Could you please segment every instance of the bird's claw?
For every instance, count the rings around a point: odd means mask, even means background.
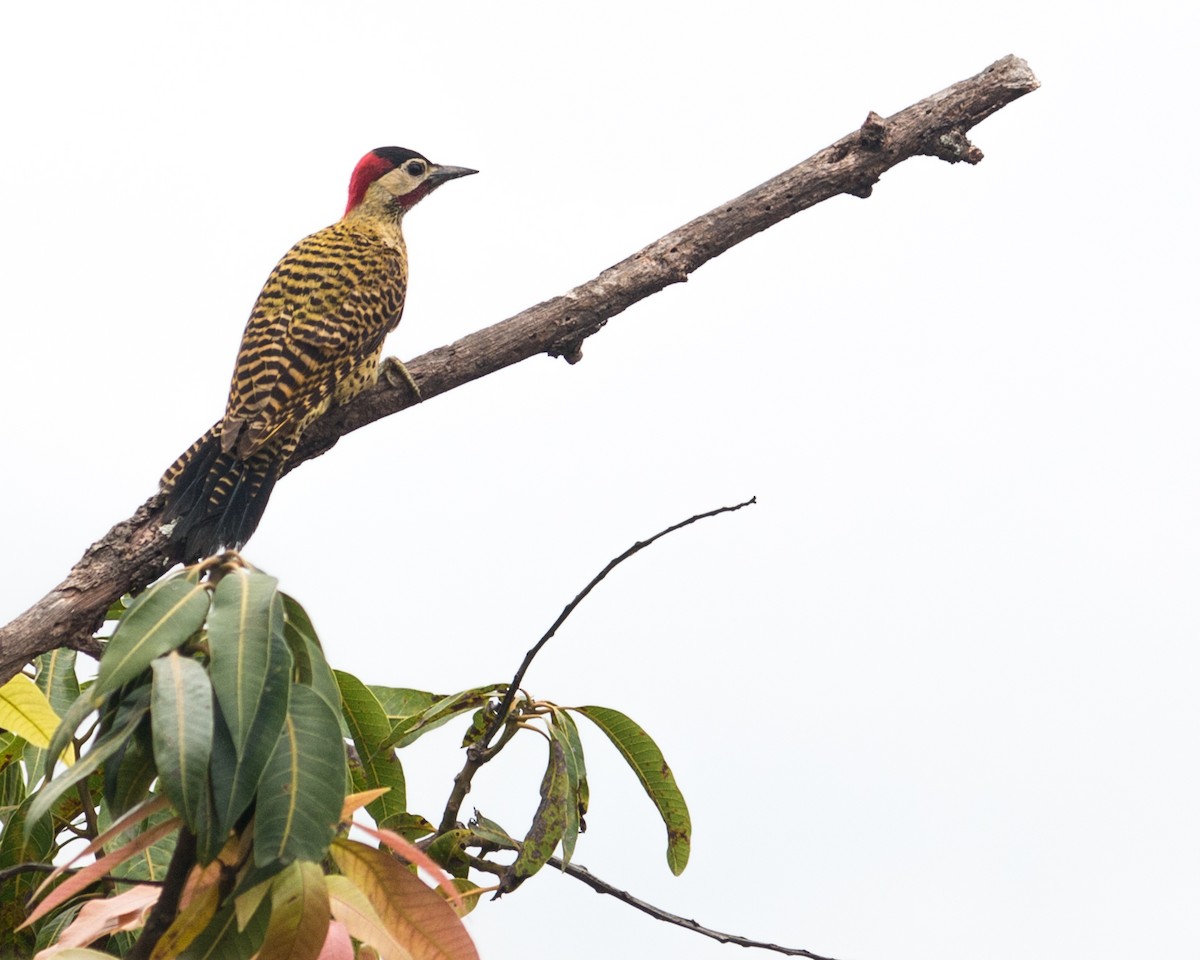
[[[403,363],[395,357],[387,356],[380,363],[380,373],[389,385],[393,388],[399,388],[402,384],[408,387],[418,401],[423,400],[419,387]]]

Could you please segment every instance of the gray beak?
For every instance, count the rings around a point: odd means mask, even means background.
[[[470,168],[455,166],[439,165],[435,165],[428,178],[435,185],[440,184],[446,181],[478,173],[479,171]]]

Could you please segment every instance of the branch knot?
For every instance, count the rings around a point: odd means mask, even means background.
[[[951,163],[966,162],[973,165],[979,163],[984,157],[982,150],[972,144],[961,127],[955,127],[937,137],[934,147],[930,154]]]
[[[887,125],[883,118],[871,110],[859,130],[859,142],[863,149],[874,152],[884,149],[887,137]]]

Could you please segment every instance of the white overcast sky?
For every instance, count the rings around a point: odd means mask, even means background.
[[[411,295],[389,350],[407,359],[566,290],[679,224],[783,170],[855,128],[872,109],[886,116],[1015,52],[1044,84],[972,132],[987,159],[976,168],[917,158],[886,174],[869,201],[840,197],[771,229],[608,323],[575,366],[539,357],[359,432],[282,482],[246,555],[308,607],[334,664],[372,682],[447,691],[505,679],[564,604],[613,554],[687,515],[757,495],[758,506],[678,532],[619,569],[572,618],[526,677],[537,697],[624,709],[658,739],[692,807],[695,847],[684,877],[669,875],[661,823],[605,740],[585,728],[594,804],[576,859],[622,889],[716,928],[850,960],[1195,957],[1200,949],[1200,806],[1197,605],[1200,457],[1197,429],[1195,34],[1181,3],[1048,2],[426,3],[8,3],[0,15],[0,212],[5,342],[0,619],[9,620],[60,579],[87,545],[143,502],[170,461],[221,413],[240,331],[268,270],[293,241],[340,216],[351,166],[368,148],[395,143],[482,173],[446,187],[409,217]],[[658,923],[549,870],[468,920],[484,958],[743,957],[743,952]],[[521,832],[534,807],[545,746],[533,736],[478,777],[468,805]],[[408,752],[411,806],[436,819],[460,761],[458,724]]]

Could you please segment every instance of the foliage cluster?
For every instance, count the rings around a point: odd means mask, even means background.
[[[632,767],[666,824],[668,865],[678,875],[687,863],[691,837],[687,807],[657,746],[637,724],[615,709],[593,706],[567,708],[534,699],[507,683],[487,684],[449,695],[374,685],[330,668],[304,608],[234,553],[185,568],[109,611],[116,624],[93,681],[79,682],[73,652],[61,650],[40,657],[34,677],[19,675],[0,689],[0,957],[250,958],[421,957],[472,958],[477,954],[459,919],[485,892],[510,893],[558,854],[568,864],[586,821],[588,786],[582,741],[572,713],[585,717],[602,731]],[[456,819],[472,773],[524,730],[544,736],[549,753],[531,826],[515,834],[478,813],[464,825]],[[466,765],[438,826],[408,807],[400,751],[431,730],[467,714]],[[418,865],[437,882],[432,888],[415,875]]]

